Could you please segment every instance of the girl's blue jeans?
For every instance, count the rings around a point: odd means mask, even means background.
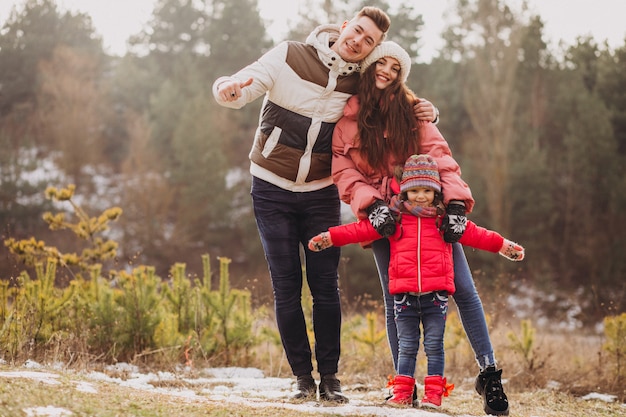
[[[424,351],[427,357],[427,365],[428,375],[444,375],[445,360],[444,345],[444,335],[448,304],[448,295],[446,291],[441,291],[421,295],[399,294],[394,295],[394,309],[399,343],[398,364],[396,370],[397,374],[414,377],[417,356],[419,348],[420,336],[420,323],[423,330],[423,339]]]
[[[453,243],[453,253],[456,291],[453,297],[457,307],[462,324],[481,370],[488,366],[495,365],[495,358],[484,313],[483,306],[477,291],[461,244]],[[389,280],[388,271],[390,255],[388,239],[380,239],[372,243],[372,247],[383,293],[386,321],[387,335],[395,369],[397,369],[398,361],[398,336],[394,316],[394,298],[389,293]]]
[[[336,186],[332,185],[321,190],[309,192],[290,192],[253,176],[251,193],[256,222],[272,282],[276,319],[286,357],[295,376],[305,375],[312,372],[312,354],[302,304],[303,270],[300,257],[300,247],[304,247],[306,278],[312,297],[312,321],[315,340],[315,357],[320,375],[337,373],[340,349],[341,311],[337,272],[340,256],[339,248],[334,247],[318,252],[311,252],[307,246],[309,239],[333,226],[340,224],[340,202]]]

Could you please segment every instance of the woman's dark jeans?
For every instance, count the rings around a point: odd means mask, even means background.
[[[285,353],[294,375],[299,376],[313,372],[312,355],[301,301],[303,280],[303,271],[300,255],[300,246],[304,247],[306,277],[313,301],[312,321],[315,338],[315,357],[319,373],[323,375],[337,373],[340,349],[341,311],[337,270],[341,251],[335,246],[317,253],[310,251],[307,246],[309,239],[333,226],[340,225],[340,202],[336,186],[332,185],[321,190],[309,192],[290,192],[253,176],[251,193],[256,221],[272,282],[277,323]]]

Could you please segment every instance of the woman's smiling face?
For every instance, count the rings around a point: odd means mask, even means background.
[[[398,60],[392,57],[387,56],[379,59],[375,64],[375,73],[376,87],[381,90],[384,90],[386,88],[400,76],[401,66]]]

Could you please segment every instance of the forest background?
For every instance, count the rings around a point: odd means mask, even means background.
[[[41,218],[46,211],[71,209],[44,196],[44,189],[75,184],[78,203],[88,213],[97,213],[115,205],[124,211],[106,234],[120,244],[115,257],[104,264],[103,270],[129,270],[138,265],[151,265],[163,280],[171,279],[172,264],[185,263],[189,274],[202,276],[202,254],[230,258],[230,285],[250,291],[254,306],[271,304],[271,285],[250,206],[248,156],[262,100],[235,111],[217,106],[210,89],[217,76],[232,74],[274,46],[254,0],[156,1],[149,27],[129,39],[129,53],[122,57],[107,55],[88,15],[60,11],[53,0],[29,0],[13,12],[0,32],[0,219],[2,240],[35,237],[68,253],[80,252],[82,243],[71,232],[52,231]],[[438,127],[447,139],[478,204],[469,218],[526,246],[527,259],[521,263],[509,263],[493,255],[465,250],[487,312],[494,318],[531,315],[553,326],[594,331],[605,317],[626,311],[626,180],[624,163],[626,152],[626,44],[615,49],[581,36],[575,45],[549,51],[544,41],[542,18],[498,0],[457,1],[458,20],[445,30],[445,46],[429,64],[414,64],[408,82],[412,89],[438,106],[443,116]],[[379,296],[380,289],[371,252],[356,246],[343,248],[339,282],[345,300]],[[312,1],[286,38],[301,40],[319,23],[340,23],[366,3],[388,9],[385,0],[340,2]],[[417,61],[422,18],[408,0],[389,12],[393,23],[388,37],[405,47]],[[4,246],[0,248],[0,278],[13,283],[24,269],[29,269]],[[73,278],[72,268],[58,268],[56,285],[63,287]]]

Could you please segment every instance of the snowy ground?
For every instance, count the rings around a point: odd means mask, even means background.
[[[136,366],[121,363],[107,368],[105,372],[86,372],[76,379],[76,390],[87,393],[98,393],[97,386],[89,381],[113,383],[132,389],[146,390],[179,397],[224,403],[242,404],[251,407],[278,407],[303,412],[313,412],[335,416],[352,415],[407,417],[450,417],[446,414],[416,409],[399,409],[387,407],[381,405],[385,392],[371,387],[345,386],[344,391],[349,392],[350,404],[338,406],[322,406],[316,402],[297,404],[286,401],[294,387],[294,379],[265,377],[260,369],[250,368],[212,368],[194,372],[199,376],[187,378],[181,375],[166,372],[152,373],[140,373]],[[54,368],[45,368],[33,361],[25,363],[24,370],[5,372],[0,372],[0,381],[5,378],[29,378],[45,384],[59,384],[60,374],[54,372]],[[24,409],[24,413],[29,417],[49,416],[54,417],[72,416],[71,410],[50,406]],[[197,389],[165,388],[167,381],[184,381],[187,386],[205,387],[198,391]],[[594,398],[610,402],[615,398],[594,394]],[[476,395],[474,393],[454,391],[453,395]],[[458,415],[455,417],[470,417]]]
[[[97,393],[97,385],[89,381],[113,383],[132,389],[145,390],[180,397],[225,403],[241,404],[251,407],[278,407],[303,412],[317,412],[321,415],[329,414],[334,416],[353,415],[409,417],[448,417],[447,414],[425,411],[417,409],[398,409],[382,406],[385,391],[370,387],[344,386],[344,391],[349,392],[350,404],[338,406],[323,406],[314,401],[298,404],[286,400],[295,388],[295,380],[291,378],[281,378],[265,377],[261,370],[254,368],[212,368],[196,371],[194,377],[184,378],[185,372],[175,374],[167,372],[149,373],[140,373],[136,366],[122,363],[107,368],[104,372],[85,372],[76,381],[76,390],[87,393]],[[29,360],[22,371],[0,372],[0,384],[3,378],[29,378],[45,384],[59,384],[58,378],[62,375],[55,373],[54,367],[44,367]],[[70,410],[49,406],[47,407],[35,407],[23,410],[28,417],[44,416],[63,417],[72,415]],[[183,381],[188,388],[167,388],[167,381]]]

